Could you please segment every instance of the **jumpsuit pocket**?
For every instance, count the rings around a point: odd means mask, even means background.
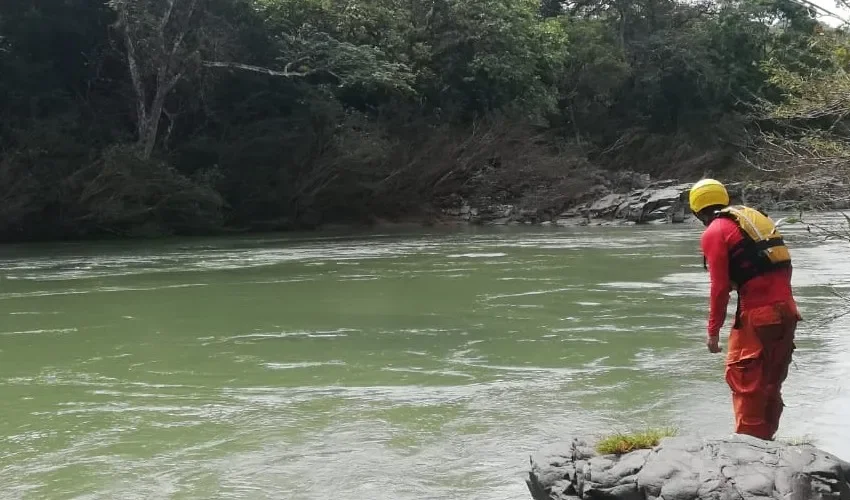
[[[789,344],[794,339],[788,338],[788,327],[787,323],[790,318],[787,311],[777,306],[765,306],[747,312],[747,327],[758,340],[762,348],[767,349],[769,352],[767,357],[775,357],[777,347],[783,344]]]
[[[747,325],[747,316],[742,317],[744,324],[742,329],[733,329],[728,340],[728,351],[726,361],[727,366],[737,365],[742,371],[753,360],[762,358],[763,354],[763,345],[760,337],[755,330]]]
[[[744,312],[747,325],[754,329],[757,329],[765,327],[778,326],[783,323],[783,316],[778,307],[771,305],[757,308]]]
[[[760,330],[777,328],[781,330],[781,316],[775,308],[767,306],[741,312],[741,324],[739,329],[734,329],[730,335],[725,376],[730,389],[736,394],[752,394],[758,392],[764,383],[765,349],[765,339]]]
[[[739,394],[752,394],[758,392],[763,384],[763,360],[760,355],[759,357],[743,359],[728,363],[726,367],[725,378],[732,392]]]

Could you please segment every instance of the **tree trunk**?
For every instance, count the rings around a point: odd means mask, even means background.
[[[150,159],[155,146],[158,133],[158,129],[162,114],[166,96],[168,92],[164,87],[159,87],[150,108],[147,114],[147,118],[143,132],[138,139],[142,148],[142,158],[146,160]]]
[[[620,2],[618,5],[619,22],[618,31],[618,40],[621,48],[625,55],[625,50],[626,46],[625,41],[625,35],[627,19],[628,11],[628,5],[624,2]]]
[[[571,102],[569,106],[570,120],[572,122],[575,138],[577,144],[581,149],[582,145],[581,136],[579,130],[578,124],[576,120],[573,103]]]

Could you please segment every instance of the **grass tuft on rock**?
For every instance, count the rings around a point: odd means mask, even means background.
[[[629,433],[618,433],[607,436],[600,440],[596,445],[596,451],[603,455],[612,454],[623,454],[640,449],[650,449],[656,446],[662,438],[674,436],[677,434],[677,429],[669,427],[663,428],[652,428],[640,431]]]
[[[808,445],[815,446],[817,440],[812,436],[807,434],[802,436],[796,436],[781,438],[777,438],[776,441],[783,443],[790,446],[799,446]]]

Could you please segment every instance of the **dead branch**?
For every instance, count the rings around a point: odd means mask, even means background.
[[[291,70],[292,66],[306,60],[306,58],[302,58],[298,60],[288,63],[282,71],[264,67],[235,62],[213,61],[203,61],[202,63],[205,67],[214,68],[219,68],[245,71],[262,74],[275,77],[292,78],[302,78],[321,73],[327,74],[338,82],[343,80],[340,76],[328,69],[324,68],[301,72]]]
[[[281,71],[263,67],[234,62],[212,61],[203,61],[202,64],[206,67],[217,68],[234,69],[264,74],[271,76],[290,78],[308,76],[310,72],[294,72],[289,70],[288,67]]]

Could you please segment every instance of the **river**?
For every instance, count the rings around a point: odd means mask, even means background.
[[[176,240],[151,242],[34,244],[0,246],[0,482],[3,498],[74,499],[431,499],[530,499],[524,480],[530,453],[556,440],[664,424],[707,437],[731,434],[733,418],[721,355],[710,355],[703,344],[708,285],[697,243],[701,228],[694,225],[638,227],[502,227]],[[813,243],[799,227],[784,228],[795,259],[794,282],[805,321],[799,326],[796,355],[785,390],[786,408],[779,436],[808,436],[824,449],[850,460],[850,360],[846,318],[828,322],[825,316],[846,306],[830,290],[850,287],[850,260],[846,243]]]

